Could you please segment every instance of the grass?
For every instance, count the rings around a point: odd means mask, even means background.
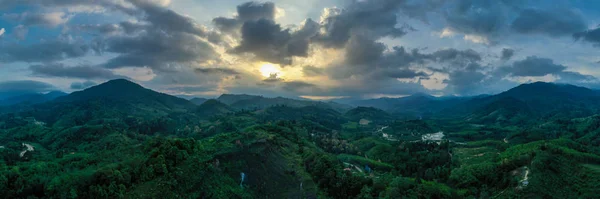
[[[498,159],[498,150],[492,147],[478,147],[476,148],[456,148],[454,149],[454,153],[458,159],[461,165],[469,165],[476,164],[484,162],[496,162]]]

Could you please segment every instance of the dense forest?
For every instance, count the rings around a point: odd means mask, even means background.
[[[349,104],[244,95],[224,95],[216,99],[197,99],[190,101],[149,90],[126,80],[114,80],[76,93],[56,95],[51,99],[8,104],[0,109],[0,196],[4,198],[597,198],[600,185],[600,114],[600,92],[580,87],[542,83],[525,84],[494,96],[439,98],[422,94],[396,99],[390,98],[359,101]]]

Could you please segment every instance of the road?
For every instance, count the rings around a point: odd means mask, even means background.
[[[28,148],[20,153],[20,157],[23,157],[24,156],[26,152],[30,151],[34,151],[34,147],[33,146],[28,144],[22,143],[22,145],[27,147]]]

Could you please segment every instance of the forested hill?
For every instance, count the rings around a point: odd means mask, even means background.
[[[277,105],[283,105],[293,107],[297,107],[316,106],[326,108],[330,108],[335,110],[339,112],[345,112],[353,107],[348,105],[332,102],[326,102],[306,100],[302,100],[286,98],[282,97],[270,98],[261,96],[257,96],[244,94],[224,94],[216,99],[236,109],[240,110],[244,109],[248,110],[257,109],[261,109]]]
[[[123,79],[117,79],[80,91],[74,92],[66,96],[60,97],[53,101],[55,103],[70,102],[72,103],[99,100],[103,100],[115,102],[135,103],[140,104],[160,106],[169,109],[191,109],[196,106],[189,101],[184,99],[161,93],[148,89],[130,81]]]
[[[538,82],[520,85],[499,94],[491,95],[470,96],[460,97],[453,96],[447,97],[436,97],[420,93],[400,98],[384,98],[354,101],[345,101],[348,103],[359,106],[373,107],[383,110],[400,119],[417,119],[421,118],[432,119],[463,119],[475,123],[497,123],[514,124],[527,123],[534,119],[553,119],[583,117],[600,113],[600,91],[572,85]]]

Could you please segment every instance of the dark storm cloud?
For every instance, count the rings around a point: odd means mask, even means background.
[[[326,71],[322,68],[320,68],[313,66],[308,65],[303,67],[302,71],[305,76],[314,76],[323,75],[325,72]]]
[[[176,32],[182,32],[196,35],[201,37],[205,37],[207,35],[207,31],[203,27],[199,25],[192,19],[188,17],[181,15],[177,13],[172,10],[150,3],[144,0],[130,0],[130,2],[145,13],[143,19],[151,24],[155,28]]]
[[[427,60],[432,60],[432,56],[428,54],[424,54],[420,53],[418,49],[413,49],[409,51],[406,50],[405,47],[401,46],[399,47],[393,47],[392,53],[387,54],[383,57],[379,66],[390,67],[404,68],[412,64],[424,64]]]
[[[463,50],[458,50],[453,48],[449,48],[447,49],[442,49],[435,52],[431,55],[439,62],[450,62],[448,61],[456,62],[460,64],[464,64],[472,62],[477,62],[482,60],[481,55],[477,52],[471,49]]]
[[[194,70],[195,72],[205,74],[217,74],[232,75],[236,75],[240,74],[239,72],[233,69],[225,68],[198,68]]]
[[[257,2],[248,2],[237,6],[237,15],[235,18],[219,17],[213,19],[213,22],[218,29],[223,32],[228,33],[234,33],[241,27],[244,22],[249,21],[253,21],[263,19],[274,21],[276,10],[274,3],[270,2],[261,3]]]
[[[406,26],[397,27],[397,15],[398,11],[403,1],[387,0],[375,0],[373,1],[365,1],[355,2],[345,9],[329,8],[323,17],[325,19],[322,25],[326,32],[317,36],[314,40],[329,47],[340,48],[344,46],[351,38],[355,34],[360,34],[367,35],[372,38],[378,38],[386,36],[396,37],[400,37],[404,35],[413,28]]]
[[[291,37],[289,30],[282,30],[281,26],[270,20],[262,19],[255,21],[249,21],[244,24],[241,29],[242,40],[239,46],[235,47],[233,52],[238,53],[252,53],[261,59],[271,62],[287,65],[291,64],[291,61],[287,55],[287,50],[281,48],[284,48]]]
[[[578,40],[583,40],[591,43],[598,47],[600,47],[600,27],[577,33],[574,34],[573,37]]]
[[[67,39],[57,39],[59,40],[47,41],[43,41],[39,43],[29,45],[17,44],[0,45],[0,62],[47,62],[58,61],[69,58],[81,57],[87,54],[90,49],[89,45],[81,41],[71,41]]]
[[[583,19],[584,18],[570,9],[550,10],[528,9],[524,9],[512,23],[511,28],[517,32],[527,34],[546,34],[552,36],[559,36],[568,35],[585,30],[587,26]]]
[[[349,42],[346,48],[346,63],[353,65],[363,65],[367,64],[374,63],[380,59],[383,55],[383,53],[386,48],[386,46],[382,43],[374,41],[363,36],[354,36]]]
[[[168,33],[155,31],[150,31],[136,37],[122,36],[109,37],[105,42],[105,51],[119,54],[118,56],[107,61],[103,66],[110,68],[133,67],[142,67],[147,66],[154,69],[167,71],[177,67],[181,64],[188,64],[201,63],[207,60],[214,59],[218,59],[218,55],[210,45],[193,35],[179,32],[172,32]]]
[[[317,89],[318,89],[317,85],[310,83],[309,83],[302,81],[292,81],[288,82],[284,82],[284,84],[282,87],[283,89],[287,91],[298,92],[313,91]]]
[[[448,26],[454,31],[462,33],[489,37],[493,37],[506,26],[507,21],[506,10],[506,4],[504,1],[488,0],[459,0],[457,1],[452,1],[449,9],[444,15]]]
[[[85,32],[89,32],[98,33],[104,35],[115,34],[121,31],[121,27],[117,24],[81,24],[83,25],[79,25],[71,26],[72,29]]]
[[[76,90],[81,90],[86,89],[93,86],[97,85],[97,83],[90,81],[86,81],[84,82],[75,82],[71,83],[70,88]]]
[[[255,21],[248,21],[244,23],[241,29],[241,34],[242,40],[239,46],[235,47],[231,52],[236,54],[245,53],[250,53],[256,56],[260,60],[286,65],[292,64],[292,56],[299,56],[303,57],[307,56],[308,46],[308,37],[304,34],[299,33],[292,35],[289,29],[282,29],[281,26],[273,21],[265,19],[260,19]]]
[[[134,67],[142,67],[147,66],[153,69],[167,71],[184,66],[204,63],[209,60],[219,59],[218,55],[206,40],[216,43],[220,41],[220,36],[208,31],[203,27],[190,18],[179,14],[169,9],[145,0],[128,0],[125,4],[121,2],[104,0],[53,0],[46,1],[36,0],[25,0],[21,2],[5,1],[5,3],[23,5],[37,5],[50,7],[63,6],[99,6],[126,14],[136,18],[139,23],[125,22],[114,24],[91,25],[87,24],[72,26],[77,30],[99,33],[101,36],[94,38],[91,45],[82,44],[75,42],[44,42],[30,46],[17,45],[0,48],[0,61],[5,62],[21,61],[30,62],[49,62],[83,56],[91,49],[100,53],[106,52],[117,53],[117,56],[100,65],[109,68]]]
[[[559,64],[555,64],[552,59],[544,58],[539,58],[535,56],[530,56],[526,58],[526,59],[514,62],[512,66],[510,66],[503,68],[504,71],[511,74],[513,76],[544,76],[550,74],[555,74],[564,71],[567,67]]]
[[[261,3],[255,2],[248,2],[237,6],[237,8],[238,18],[239,18],[246,21],[251,20],[265,19],[269,19],[273,20],[275,18],[275,14],[276,10],[274,3],[270,2]]]
[[[211,45],[201,38],[209,37],[213,32],[208,31],[203,27],[190,18],[179,14],[171,10],[149,2],[144,0],[129,0],[135,7],[134,15],[146,23],[144,24],[125,22],[119,23],[118,26],[124,33],[138,33],[138,35],[132,36],[121,34],[105,38],[98,43],[101,47],[102,51],[120,54],[101,65],[108,68],[135,67],[143,67],[147,66],[155,70],[168,71],[172,71],[184,66],[194,65],[203,63],[209,60],[217,60],[220,58]]]
[[[235,31],[239,28],[241,24],[238,20],[238,19],[222,17],[217,17],[212,20],[213,24],[215,24],[216,28],[221,31],[224,32],[233,32]]]
[[[18,81],[8,81],[0,82],[0,92],[41,92],[50,91],[54,89],[57,89],[52,85],[44,82],[29,80],[20,80]]]
[[[512,49],[507,48],[503,48],[501,54],[501,60],[506,61],[510,60],[513,56],[514,54],[514,50]]]
[[[124,77],[115,74],[111,71],[97,66],[76,66],[68,67],[62,64],[58,63],[54,63],[52,64],[36,65],[32,65],[28,68],[33,72],[34,75],[50,77],[80,78],[83,79],[109,79],[122,78]]]
[[[289,54],[293,56],[306,57],[308,56],[310,41],[317,33],[320,27],[318,23],[315,22],[311,19],[306,19],[302,25],[300,29],[292,33],[291,38],[287,45],[287,49]]]
[[[562,8],[554,9],[539,7],[530,7],[531,2],[525,1],[503,0],[505,1],[489,0],[458,0],[456,1],[448,1],[445,12],[442,11],[448,27],[453,31],[465,34],[481,36],[489,40],[492,44],[497,42],[502,38],[512,33],[523,34],[537,34],[555,37],[568,35],[585,30],[587,25],[582,15],[575,10],[570,8]]]
[[[468,70],[456,70],[449,73],[449,79],[445,80],[444,83],[447,83],[449,87],[452,91],[456,93],[470,95],[468,94],[473,94],[472,92],[481,86],[487,76],[483,73],[478,71]]]
[[[237,8],[237,14],[234,18],[220,17],[214,18],[213,22],[218,30],[224,34],[228,34],[236,37],[241,37],[241,43],[228,52],[238,54],[252,54],[258,60],[285,65],[291,65],[293,57],[307,57],[311,38],[315,35],[320,27],[319,24],[310,19],[305,20],[305,21],[298,30],[293,31],[289,29],[285,29],[274,21],[276,10],[275,4],[269,2],[263,3],[251,2],[240,4]]]

